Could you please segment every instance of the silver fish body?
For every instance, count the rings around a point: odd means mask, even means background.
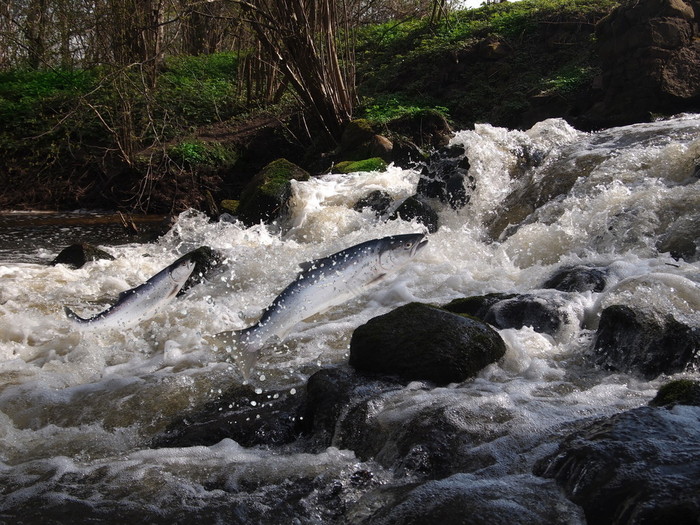
[[[237,332],[222,332],[215,336],[220,343],[246,353],[254,353],[261,349],[267,340],[274,336],[282,340],[296,324],[312,316],[325,311],[363,293],[370,287],[380,282],[388,275],[406,265],[427,242],[424,234],[405,234],[370,240],[341,251],[322,259],[302,264],[302,271],[293,282],[282,291],[266,309],[260,319],[255,325]]]
[[[195,261],[187,254],[162,270],[142,284],[136,287],[121,293],[114,305],[90,318],[84,318],[79,316],[68,307],[63,307],[67,317],[84,328],[123,328],[135,325],[153,315],[157,309],[165,304],[175,297],[192,273],[195,267]]]

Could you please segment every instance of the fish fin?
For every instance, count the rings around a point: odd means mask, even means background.
[[[301,273],[318,268],[320,268],[326,265],[326,258],[322,258],[320,259],[314,259],[310,261],[301,262],[298,266],[301,270]]]
[[[136,293],[136,288],[131,288],[133,289],[126,290],[119,293],[118,297],[116,302],[119,302],[130,295]]]
[[[302,272],[304,272],[313,269],[315,266],[315,261],[307,261],[305,262],[299,263],[299,265],[298,265]]]
[[[367,285],[370,285],[375,284],[383,280],[387,275],[387,273],[384,273],[380,274],[376,277],[367,283]]]
[[[84,323],[89,321],[89,319],[83,318],[79,316],[68,307],[64,307],[64,311],[67,317],[72,320],[80,323]]]

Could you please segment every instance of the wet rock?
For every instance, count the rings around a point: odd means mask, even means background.
[[[401,385],[386,378],[374,378],[359,374],[350,368],[327,368],[314,373],[308,380],[306,390],[307,396],[301,428],[311,437],[311,442],[318,448],[323,448],[330,446],[335,436],[338,422],[345,414],[350,407],[376,397],[384,392],[401,389]]]
[[[551,297],[546,298],[528,294],[517,295],[496,293],[453,300],[443,307],[446,311],[470,315],[490,324],[499,329],[512,328],[519,329],[528,325],[538,332],[554,335],[560,330],[561,326],[569,321],[568,315],[564,309],[565,304]]]
[[[505,343],[493,329],[477,320],[461,316],[420,303],[411,303],[371,320],[354,331],[350,345],[350,365],[358,370],[393,375],[409,380],[428,380],[440,384],[463,381],[476,374],[487,365],[499,360],[505,354]]]
[[[262,222],[269,223],[278,218],[284,211],[291,193],[291,180],[299,180],[304,181],[309,179],[309,174],[301,168],[285,159],[279,159],[270,163],[259,172],[243,190],[237,211],[239,219],[248,226]]]
[[[399,218],[407,221],[416,220],[425,226],[430,233],[435,233],[439,227],[439,218],[437,212],[426,203],[416,196],[413,196],[406,199],[394,212],[389,218],[393,220]]]
[[[428,160],[429,156],[413,142],[401,136],[398,136],[393,139],[392,160],[395,165],[404,169],[409,169],[413,168],[420,163]]]
[[[64,248],[50,264],[52,265],[65,264],[76,269],[80,268],[89,261],[102,260],[114,260],[113,256],[97,247],[87,243],[77,243]]]
[[[334,165],[332,169],[332,173],[340,174],[344,174],[356,172],[383,171],[387,170],[387,163],[382,158],[376,157],[366,159],[353,161],[343,161]]]
[[[181,295],[191,287],[204,281],[207,275],[215,268],[221,264],[221,255],[207,246],[202,246],[190,252],[182,257],[192,257],[195,263],[195,267],[192,273],[183,286],[178,294]]]
[[[170,447],[209,446],[217,443],[225,438],[229,438],[246,447],[259,445],[274,446],[293,442],[301,433],[298,416],[302,409],[304,396],[304,385],[297,386],[292,394],[290,389],[278,391],[263,391],[259,393],[249,386],[243,385],[231,389],[223,394],[217,399],[171,423],[166,429],[151,441],[151,447]]]
[[[585,266],[575,266],[559,269],[541,286],[546,289],[554,289],[565,292],[584,292],[589,291],[596,292],[600,292],[606,287],[607,270],[604,268]]]
[[[468,204],[471,194],[475,188],[475,180],[468,175],[470,164],[463,147],[459,145],[441,149],[430,157],[421,173],[417,188],[418,194],[429,198],[436,198],[443,202],[447,203],[454,209],[459,209]]]
[[[448,400],[436,396],[432,402],[422,404],[419,400],[425,396],[429,396],[427,387],[419,388],[414,384],[409,386],[411,392],[381,392],[365,399],[359,399],[348,406],[336,425],[334,442],[341,448],[353,450],[357,457],[366,461],[374,461],[398,475],[416,478],[439,479],[457,472],[473,471],[488,467],[496,461],[491,450],[478,446],[503,438],[508,435],[512,412],[505,407],[494,407],[487,422],[482,414],[459,401],[459,391],[452,390],[454,395]],[[402,413],[401,407],[412,407]],[[409,399],[419,402],[414,404]]]
[[[676,320],[673,316],[669,315],[664,319],[659,319],[654,315],[622,305],[613,305],[602,311],[593,351],[595,364],[608,369],[628,373],[638,374],[647,379],[652,379],[661,374],[671,374],[684,371],[690,366],[699,362],[698,350],[700,349],[700,328],[688,326]]]
[[[700,255],[700,215],[691,215],[678,217],[659,238],[656,244],[656,248],[663,253],[669,253],[674,259],[682,259],[688,262],[693,262],[697,261]]]
[[[393,200],[389,194],[381,190],[376,190],[361,199],[353,206],[353,210],[360,212],[367,208],[369,208],[374,211],[377,216],[382,215],[387,212],[391,205]]]
[[[535,474],[556,480],[571,500],[583,508],[588,523],[646,524],[655,523],[672,523],[695,524],[700,513],[700,408],[683,406],[669,410],[661,408],[643,407],[597,421],[567,437],[555,453],[539,461],[534,468]]]
[[[680,379],[671,381],[660,387],[654,399],[649,402],[649,406],[672,406],[678,404],[685,405],[700,406],[700,382],[688,379]]]
[[[487,479],[477,475],[460,473],[437,481],[431,481],[418,485],[382,488],[364,497],[358,504],[370,509],[371,515],[354,523],[378,525],[427,525],[431,524],[452,525],[530,525],[574,523],[583,522],[581,510],[575,505],[562,500],[557,487],[547,480],[540,480],[530,475],[507,476],[500,479]],[[373,501],[382,503],[372,505]]]

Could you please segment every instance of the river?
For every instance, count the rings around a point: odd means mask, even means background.
[[[0,227],[0,521],[9,523],[121,522],[166,523],[369,523],[385,489],[420,481],[418,474],[396,470],[335,443],[316,451],[299,442],[280,446],[245,447],[230,438],[208,446],[153,448],[148,443],[179,416],[214,399],[243,380],[235,359],[207,343],[206,335],[248,327],[298,272],[298,265],[372,238],[425,230],[418,222],[379,220],[371,210],[353,211],[353,204],[373,190],[384,190],[398,202],[414,193],[421,172],[391,166],[386,172],[323,176],[294,184],[291,212],[277,225],[245,227],[231,217],[215,222],[196,212],[183,212],[169,231],[153,242],[132,242],[96,227],[76,232],[68,215],[48,225]],[[527,327],[498,330],[508,347],[505,357],[466,382],[437,388],[426,382],[414,382],[382,398],[373,417],[383,428],[402,427],[427,407],[448,406],[470,437],[462,446],[461,454],[490,459],[474,462],[452,481],[483,491],[495,482],[502,483],[501,500],[512,494],[536,500],[542,490],[557,490],[532,474],[532,465],[554,446],[534,440],[578,419],[610,415],[647,404],[668,377],[645,380],[634,375],[600,370],[585,359],[594,334],[588,323],[607,304],[627,304],[654,312],[669,312],[690,326],[700,326],[699,208],[700,115],[683,115],[670,119],[589,133],[577,131],[561,120],[547,120],[524,132],[483,125],[455,133],[451,143],[464,146],[475,186],[467,206],[459,210],[435,202],[441,224],[425,248],[399,274],[360,297],[297,325],[283,342],[266,346],[250,380],[256,390],[295,393],[319,369],[346,365],[352,330],[370,319],[411,301],[444,304],[456,298],[491,293],[534,293],[546,300],[564,301],[567,322],[551,335]],[[105,309],[122,291],[138,285],[183,254],[205,245],[222,255],[223,263],[199,284],[136,327],[123,330],[80,331],[64,316],[64,305],[85,316]],[[542,284],[560,267],[587,265],[605,269],[608,282],[605,290],[566,293],[542,289]],[[77,240],[99,244],[116,259],[95,261],[77,269],[46,264],[65,246]],[[560,494],[563,523],[584,523],[581,511]],[[503,506],[504,522],[515,523],[522,508]],[[367,473],[376,483],[356,484],[358,471]],[[675,377],[700,378],[692,368]],[[541,198],[555,187],[564,187],[563,193]],[[339,487],[331,499],[328,487]]]

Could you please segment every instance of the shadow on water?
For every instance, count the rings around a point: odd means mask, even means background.
[[[127,243],[140,243],[152,241],[166,230],[168,217],[161,215],[127,216],[111,212],[0,212],[0,262],[25,263],[45,262],[54,258],[58,252],[67,246],[81,242],[104,246],[109,246]],[[125,218],[130,228],[125,227]]]

